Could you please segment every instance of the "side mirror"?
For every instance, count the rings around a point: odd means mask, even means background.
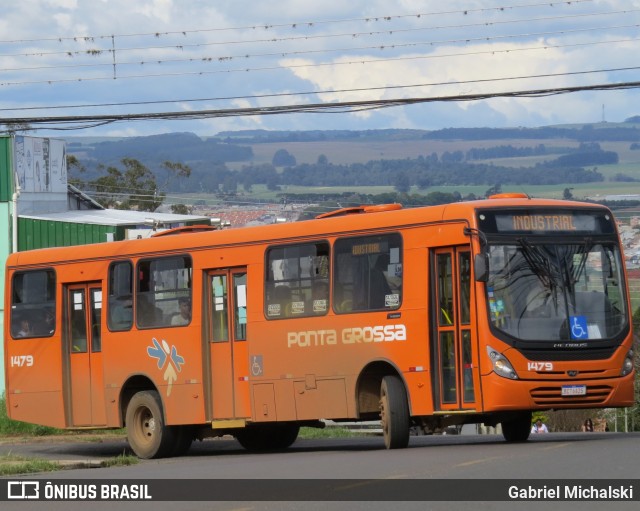
[[[475,280],[478,282],[487,282],[489,275],[489,261],[487,253],[475,254],[474,266],[474,270]]]

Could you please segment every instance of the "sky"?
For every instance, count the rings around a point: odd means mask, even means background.
[[[130,136],[189,131],[205,137],[232,130],[422,129],[433,130],[456,127],[509,127],[621,121],[640,112],[640,89],[585,91],[541,97],[495,97],[473,101],[450,101],[462,96],[639,82],[640,0],[447,0],[325,0],[318,2],[303,0],[25,0],[4,3],[0,20],[0,124],[13,119],[177,112],[223,111],[223,116],[195,119],[158,119],[114,122],[98,126],[93,122],[33,124],[39,136]],[[229,115],[230,110],[332,104],[333,110],[272,115]],[[339,103],[424,98],[434,101],[393,107],[347,111]],[[50,128],[75,128],[67,132]]]

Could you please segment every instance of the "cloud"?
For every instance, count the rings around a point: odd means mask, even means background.
[[[167,24],[172,18],[173,4],[173,0],[150,0],[152,1],[136,2],[130,2],[129,4],[132,8],[133,12],[141,14],[152,19],[157,19]]]
[[[231,0],[177,2],[165,0],[79,2],[75,0],[36,0],[6,4],[0,24],[0,104],[7,116],[156,111],[274,105],[419,97],[433,97],[631,81],[638,71],[607,71],[603,70],[636,66],[636,26],[640,19],[640,1],[607,0],[506,6],[497,0],[476,3],[460,0],[434,5],[415,0],[363,0],[310,3],[306,0],[284,0],[278,3]],[[328,116],[299,115],[240,118],[179,124],[201,130],[217,125],[247,127],[315,129],[319,126],[360,128],[409,126],[438,128],[450,125],[493,123],[530,126],[532,122],[579,122],[593,118],[594,105],[606,104],[610,120],[626,118],[639,93],[631,90],[617,93],[584,93],[548,98],[501,98],[476,102],[442,103]],[[130,124],[133,130],[174,129],[171,121]],[[95,105],[106,106],[65,109],[67,105]],[[56,110],[33,110],[42,105]],[[535,75],[539,78],[511,79]],[[209,101],[180,101],[201,98]]]

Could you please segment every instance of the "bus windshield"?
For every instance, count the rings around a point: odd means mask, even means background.
[[[491,322],[497,334],[502,338],[544,343],[562,341],[573,343],[612,339],[619,335],[626,326],[626,312],[621,254],[615,243],[591,243],[588,238],[573,242],[557,243],[539,242],[533,237],[519,237],[507,243],[500,242],[488,245],[490,274],[486,289]]]

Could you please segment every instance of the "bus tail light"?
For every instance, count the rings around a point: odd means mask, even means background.
[[[621,376],[625,376],[629,374],[633,371],[634,365],[634,354],[633,350],[629,350],[629,351],[626,356],[622,366],[621,372]]]
[[[518,379],[518,376],[508,359],[497,351],[489,346],[487,346],[487,352],[492,364],[494,372],[500,376],[510,379]]]

